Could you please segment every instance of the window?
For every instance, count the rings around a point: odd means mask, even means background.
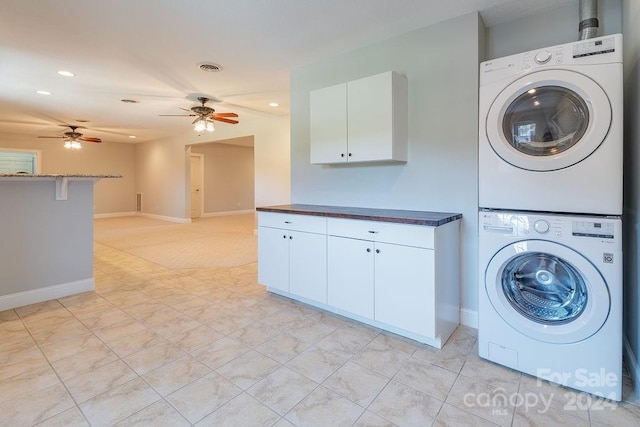
[[[0,148],[0,173],[27,173],[32,174],[39,173],[40,169],[39,164],[39,151],[6,149]]]

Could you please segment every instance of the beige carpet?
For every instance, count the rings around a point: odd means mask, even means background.
[[[131,254],[172,269],[233,267],[257,262],[257,238],[254,234],[255,218],[254,214],[245,214],[195,219],[191,224],[177,224],[138,216],[96,219],[94,223],[94,240],[100,243]]]

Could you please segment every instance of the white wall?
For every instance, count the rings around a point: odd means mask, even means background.
[[[623,7],[624,69],[625,103],[625,127],[624,131],[625,145],[624,194],[624,211],[623,224],[626,238],[624,248],[625,259],[624,318],[624,326],[627,343],[626,350],[631,369],[635,375],[636,393],[640,395],[640,323],[639,317],[640,303],[640,274],[639,270],[640,262],[640,252],[638,248],[640,244],[640,173],[638,169],[640,162],[640,124],[638,120],[640,113],[640,39],[640,3],[636,0],[623,0]]]
[[[276,116],[260,113],[240,112],[240,124],[226,126],[220,123],[213,133],[205,133],[200,136],[191,130],[181,138],[170,138],[136,145],[136,192],[143,194],[143,213],[180,221],[188,221],[190,217],[189,165],[190,145],[248,136],[254,137],[255,206],[260,206],[286,203],[290,202],[290,170],[289,161],[290,151],[289,120],[288,116]]]
[[[464,213],[461,228],[461,301],[464,308],[473,312],[477,310],[477,203],[478,67],[480,56],[480,36],[484,30],[477,14],[473,13],[352,52],[294,70],[291,76],[291,138],[292,202],[301,203],[454,212]],[[393,69],[407,76],[409,99],[409,151],[407,164],[323,166],[309,164],[309,91]]]
[[[91,143],[83,143],[81,150],[68,150],[63,147],[63,140],[49,139],[38,139],[31,136],[8,134],[0,134],[0,148],[14,148],[39,150],[41,154],[41,173],[120,174],[124,177],[117,179],[101,180],[96,184],[94,194],[94,214],[126,213],[135,211],[135,145],[105,142],[99,144]]]

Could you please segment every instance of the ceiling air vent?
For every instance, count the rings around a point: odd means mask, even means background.
[[[222,67],[219,65],[211,63],[206,63],[199,65],[199,68],[204,71],[209,72],[218,72],[222,71]]]

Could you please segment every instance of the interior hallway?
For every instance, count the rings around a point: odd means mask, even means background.
[[[339,426],[470,425],[621,426],[640,423],[640,401],[632,399],[630,378],[625,377],[625,398],[631,400],[618,405],[536,380],[530,376],[478,359],[475,330],[460,326],[441,351],[268,293],[256,283],[256,244],[254,215],[200,219],[191,224],[172,224],[140,217],[95,220],[95,291],[0,313],[0,425],[25,426],[118,425]]]

